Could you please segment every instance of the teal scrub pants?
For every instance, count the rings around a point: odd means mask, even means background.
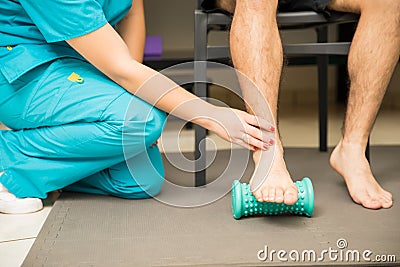
[[[48,192],[60,189],[71,191],[110,195],[126,198],[147,198],[155,195],[161,190],[164,174],[161,156],[157,146],[150,146],[160,137],[166,118],[165,113],[127,92],[88,63],[79,59],[65,58],[42,65],[27,73],[10,85],[0,73],[0,121],[13,130],[0,130],[0,168],[6,172],[0,177],[0,182],[11,192],[20,198],[27,197],[46,198]],[[74,71],[81,79],[73,80],[70,76]]]

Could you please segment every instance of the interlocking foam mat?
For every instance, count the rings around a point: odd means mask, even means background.
[[[400,194],[400,147],[372,147],[371,151],[372,169],[384,188],[392,192],[394,197],[394,205],[391,209],[374,211],[362,208],[352,202],[346,190],[344,182],[328,165],[329,153],[321,153],[314,149],[286,149],[287,164],[294,179],[298,180],[305,176],[311,177],[315,191],[315,210],[312,218],[288,215],[264,217],[252,217],[234,220],[231,212],[230,193],[217,201],[199,208],[179,208],[164,204],[156,199],[128,200],[111,197],[64,192],[54,206],[25,261],[23,266],[256,266],[311,265],[315,266],[326,265],[383,265],[400,266],[400,205],[398,201]],[[222,151],[217,153],[216,161],[208,168],[208,177],[217,177],[230,157],[230,151]],[[166,161],[166,177],[174,177],[170,180],[192,180],[193,174],[177,170]],[[244,176],[249,176],[253,167],[250,163]],[[170,193],[163,189],[160,196]]]

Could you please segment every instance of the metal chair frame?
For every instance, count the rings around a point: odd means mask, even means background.
[[[334,12],[328,17],[323,14],[310,11],[302,12],[277,13],[277,21],[279,29],[292,29],[315,28],[317,36],[317,41],[313,43],[289,44],[283,44],[283,51],[286,56],[314,56],[317,58],[318,76],[318,88],[319,92],[318,99],[319,129],[319,147],[320,151],[327,151],[328,80],[328,73],[329,55],[347,55],[350,47],[350,42],[328,42],[328,25],[334,24],[354,22],[358,20],[359,15],[348,13],[338,13]],[[217,30],[224,30],[228,29],[232,21],[231,16],[217,12],[208,13],[200,9],[200,0],[198,0],[198,9],[195,10],[195,38],[194,42],[195,46],[194,65],[195,81],[206,81],[207,66],[206,61],[220,59],[230,57],[230,53],[229,46],[212,46],[208,44],[208,35],[210,31]],[[196,171],[195,176],[195,186],[202,186],[206,184],[206,156],[205,158],[206,149],[205,142],[200,141],[206,137],[207,130],[195,124],[195,167]],[[207,84],[198,82],[194,84],[194,92],[197,96],[207,98]]]

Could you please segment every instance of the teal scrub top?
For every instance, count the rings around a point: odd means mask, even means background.
[[[104,26],[107,22],[114,26],[127,14],[132,4],[132,0],[0,0],[0,70],[9,83],[11,83],[30,70],[42,64],[56,59],[65,57],[82,58],[79,54],[68,45],[65,40],[81,36],[96,30]]]

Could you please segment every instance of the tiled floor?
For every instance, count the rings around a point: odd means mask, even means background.
[[[45,209],[40,212],[26,215],[8,215],[0,214],[0,266],[10,267],[19,266],[23,261],[34,241],[39,231],[51,209],[52,204],[57,195],[53,194],[45,202]],[[317,116],[314,107],[282,107],[280,117],[280,126],[284,144],[289,147],[317,147],[318,143],[318,129]],[[381,112],[377,120],[374,131],[371,137],[371,145],[400,145],[400,124],[398,123],[400,116],[400,109],[384,109]],[[333,106],[329,113],[329,146],[334,146],[340,136],[343,114],[343,109],[337,106]],[[175,121],[168,124],[161,141],[159,145],[167,152],[176,150],[178,146],[177,140],[176,127],[179,123]],[[179,147],[181,151],[191,151],[193,148],[193,131],[184,130],[180,135],[179,142]],[[217,137],[211,134],[210,136],[217,148],[228,148],[229,144]],[[210,148],[214,147],[211,143]]]
[[[0,214],[0,266],[9,267],[20,266],[29,251],[50,211],[54,202],[58,198],[58,193],[52,192],[44,202],[44,209],[39,212],[30,214],[14,215],[10,215]]]

